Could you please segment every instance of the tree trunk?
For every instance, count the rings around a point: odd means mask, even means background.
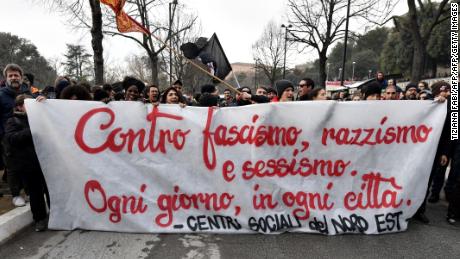
[[[414,82],[419,82],[424,74],[425,63],[427,54],[426,51],[425,47],[421,39],[419,40],[421,41],[413,41],[414,47],[414,52],[412,66],[411,77],[411,81]]]
[[[437,76],[437,66],[438,64],[437,59],[431,59],[430,65],[431,75],[432,78],[436,78]]]
[[[328,51],[323,51],[319,53],[319,80],[318,85],[321,86],[326,86],[326,77],[327,79],[326,70],[327,57],[326,52]]]
[[[276,67],[274,68],[272,68],[271,74],[269,79],[270,83],[271,86],[274,87],[275,87],[275,83],[277,78],[276,77]],[[257,85],[256,88],[258,87]],[[254,90],[256,90],[255,88]]]
[[[157,85],[159,84],[158,75],[158,56],[153,54],[154,53],[149,53],[149,57],[151,69],[151,80],[153,84]]]
[[[420,81],[424,72],[425,64],[425,60],[427,55],[424,42],[420,32],[420,28],[417,17],[417,9],[414,0],[407,0],[408,5],[409,9],[409,22],[410,26],[408,28],[410,31],[414,47],[413,58],[411,72],[411,81],[416,82]]]
[[[102,42],[103,38],[102,27],[102,16],[100,4],[99,0],[89,0],[91,8],[92,16],[92,27],[91,29],[92,41],[91,41],[94,54],[93,57],[94,62],[95,84],[98,85],[102,85],[104,82],[104,68],[103,47]]]

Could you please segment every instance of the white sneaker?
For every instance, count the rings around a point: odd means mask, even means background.
[[[13,205],[17,207],[21,207],[26,205],[25,200],[20,196],[16,196],[14,197],[13,197],[12,201]]]

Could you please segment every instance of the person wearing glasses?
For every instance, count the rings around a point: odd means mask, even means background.
[[[299,82],[298,87],[298,95],[297,100],[300,101],[304,101],[309,99],[309,93],[315,86],[315,84],[313,80],[309,78],[304,78]]]

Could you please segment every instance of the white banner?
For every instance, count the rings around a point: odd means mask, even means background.
[[[97,102],[57,100],[48,100],[42,103],[26,99],[26,106],[36,149],[51,195],[50,228],[68,230],[77,228],[90,230],[167,233],[176,232],[253,233],[309,232],[326,234],[357,233],[374,234],[404,231],[408,224],[407,219],[414,214],[424,198],[430,173],[446,114],[446,105],[428,101],[312,102],[277,103],[215,109],[162,105],[156,108],[136,102],[112,102],[107,105]]]

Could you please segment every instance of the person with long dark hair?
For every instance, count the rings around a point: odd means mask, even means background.
[[[323,88],[322,88],[319,87],[312,90],[307,94],[309,96],[305,99],[308,100],[316,101],[323,100],[327,100],[326,90]]]
[[[165,104],[178,104],[183,103],[181,99],[181,95],[179,91],[174,87],[168,87],[163,93],[160,100],[160,103]]]

